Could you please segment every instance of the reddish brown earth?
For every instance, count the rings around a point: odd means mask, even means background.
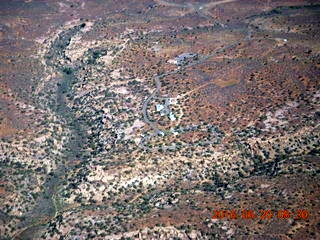
[[[320,1],[293,1],[227,0],[221,1],[197,0],[86,1],[82,0],[42,1],[1,1],[0,12],[0,205],[0,239],[319,239],[319,171],[320,35]],[[254,220],[234,219],[211,219],[214,210],[252,210],[258,215]],[[156,104],[163,104],[170,98],[177,101],[168,105],[168,110],[177,118],[171,121],[168,115],[156,111]],[[178,66],[169,62],[182,53],[197,53],[196,57]],[[272,210],[273,218],[269,220],[260,220],[259,210]],[[276,214],[278,210],[290,210],[290,219],[278,220]],[[297,210],[308,211],[307,219],[294,219]]]

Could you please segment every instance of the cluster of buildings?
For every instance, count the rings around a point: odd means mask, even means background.
[[[178,66],[182,66],[183,65],[188,61],[192,60],[196,60],[198,58],[198,54],[194,53],[184,53],[179,55],[173,59],[168,60],[168,63],[174,64]]]
[[[166,98],[164,104],[156,104],[156,111],[160,113],[161,116],[169,116],[167,117],[171,120],[169,121],[174,121],[176,120],[176,116],[171,112],[168,106],[171,104],[176,104],[177,102],[178,101],[174,98]]]

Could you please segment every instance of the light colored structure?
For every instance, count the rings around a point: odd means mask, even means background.
[[[176,103],[177,105],[177,99],[175,98],[169,98],[169,104],[175,105]]]
[[[175,115],[171,112],[170,111],[168,118],[169,116],[170,121],[175,121],[176,119]]]
[[[178,61],[175,59],[170,59],[169,58],[168,63],[177,65]]]
[[[160,104],[156,104],[156,111],[159,112],[164,109],[164,105]]]
[[[173,59],[168,60],[168,63],[174,64],[179,66],[185,63],[186,61],[186,60],[190,59],[194,59],[199,55],[195,53],[184,53],[179,55]]]

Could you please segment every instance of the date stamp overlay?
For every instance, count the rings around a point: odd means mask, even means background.
[[[276,210],[272,210],[268,209],[255,211],[255,210],[246,209],[238,210],[232,209],[230,210],[213,210],[211,219],[230,220],[242,219],[245,220],[257,220],[255,219],[264,220],[273,220],[271,219],[287,220],[291,219],[298,220],[307,220],[309,217],[309,213],[307,210],[303,209],[299,209],[292,211],[284,209]]]

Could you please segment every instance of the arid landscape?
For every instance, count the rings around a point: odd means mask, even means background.
[[[41,0],[2,0],[0,7],[0,240],[49,239],[63,240],[112,239],[150,239],[173,240],[220,239],[261,240],[320,239],[320,42],[320,1],[286,0],[96,0],[65,0],[57,1]]]

